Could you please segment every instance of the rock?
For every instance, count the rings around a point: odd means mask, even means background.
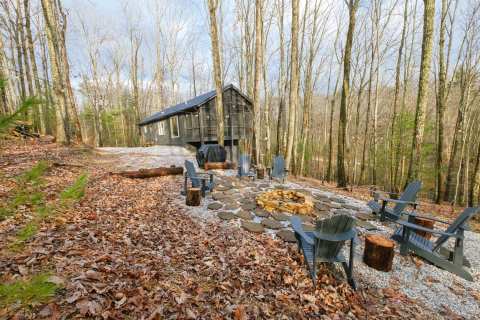
[[[279,229],[283,228],[283,225],[279,222],[275,220],[266,218],[268,219],[263,219],[262,222],[261,222],[264,227],[271,229]]]
[[[313,197],[316,199],[323,201],[330,201],[330,197],[328,195],[324,194],[317,194]]]
[[[225,220],[232,220],[236,218],[236,215],[234,213],[226,211],[220,211],[222,212],[218,212],[217,215],[220,219]]]
[[[217,185],[219,186],[215,186],[215,189],[219,191],[226,191],[231,189],[231,186],[225,185]]]
[[[256,233],[261,233],[264,231],[264,227],[261,224],[253,222],[242,220],[241,225],[242,227],[248,231]]]
[[[343,198],[337,197],[336,197],[332,197],[331,200],[338,203],[344,204],[348,201]]]
[[[340,209],[342,208],[342,205],[339,203],[336,202],[332,202],[327,205],[331,207],[329,208]]]
[[[286,242],[296,242],[296,238],[295,237],[294,232],[293,232],[289,230],[281,230],[276,233],[277,236]]]
[[[49,305],[46,305],[45,307],[41,309],[41,310],[38,314],[38,315],[40,318],[44,318],[51,317],[53,313]]]
[[[247,211],[250,211],[255,209],[256,208],[256,204],[252,202],[251,203],[247,203],[242,205],[241,208]]]
[[[327,205],[321,202],[316,202],[314,207],[316,207],[314,208],[320,211],[329,211],[330,207]]]
[[[357,212],[355,216],[359,219],[365,221],[370,220],[374,220],[375,218],[376,217],[372,214],[370,214],[362,212]]]
[[[270,187],[270,185],[268,184],[263,183],[258,186],[260,188],[264,188],[265,189]]]
[[[368,231],[372,231],[377,230],[377,227],[369,222],[356,219],[356,225],[359,227],[366,229]]]
[[[360,207],[349,204],[343,204],[343,208],[351,210],[357,211],[360,209],[358,208]]]
[[[325,218],[329,216],[329,211],[315,211],[313,212],[317,217],[318,218],[322,219]]]
[[[208,209],[213,210],[217,210],[223,207],[223,204],[218,202],[212,202],[214,203],[210,203],[207,207]]]
[[[242,219],[247,220],[253,220],[254,216],[249,212],[248,211],[240,210],[241,211],[237,213],[236,216]]]
[[[272,213],[272,216],[275,220],[280,221],[289,221],[290,217],[290,216],[284,213],[280,212],[276,212]]]
[[[352,215],[352,212],[350,210],[344,209],[336,209],[335,211],[334,209],[334,214],[341,214],[348,215]]]
[[[254,214],[259,217],[266,218],[264,217],[269,217],[270,215],[267,211],[263,209],[257,208],[256,210],[255,208]]]
[[[212,194],[212,198],[217,201],[225,199],[227,197],[221,192],[213,192]]]

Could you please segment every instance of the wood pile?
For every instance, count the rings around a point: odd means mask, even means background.
[[[256,199],[257,204],[264,209],[269,212],[278,211],[288,212],[296,214],[309,215],[313,212],[314,204],[312,198],[301,193],[296,191],[290,190],[284,190],[280,189],[261,193]]]

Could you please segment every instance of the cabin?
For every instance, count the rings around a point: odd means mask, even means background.
[[[169,107],[146,118],[139,123],[141,133],[145,142],[150,145],[164,145],[183,146],[190,145],[198,148],[204,144],[214,144],[218,143],[216,132],[216,89],[182,103]],[[251,99],[244,94],[232,84],[223,87],[224,141],[229,159],[233,160],[238,158],[239,146],[250,145],[253,135],[253,112]]]

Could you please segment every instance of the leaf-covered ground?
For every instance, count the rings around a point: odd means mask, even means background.
[[[0,222],[0,281],[7,285],[46,274],[58,288],[52,298],[3,304],[0,299],[0,318],[33,319],[43,318],[60,319],[92,318],[107,319],[315,319],[431,319],[455,316],[450,314],[439,315],[392,289],[361,288],[353,292],[338,271],[322,265],[318,283],[315,289],[308,276],[301,257],[294,246],[270,238],[214,223],[199,223],[172,202],[179,196],[181,177],[169,177],[145,179],[129,179],[110,174],[98,155],[87,149],[58,147],[51,143],[7,143],[0,148],[0,199],[4,203],[11,201],[18,182],[15,177],[32,167],[41,160],[47,160],[50,166],[44,175],[45,182],[42,188],[47,202],[53,202],[56,196],[85,172],[89,179],[84,197],[72,206],[42,220],[36,233],[19,248],[11,248],[18,231],[35,216],[35,207],[27,204],[19,206],[13,215]]]

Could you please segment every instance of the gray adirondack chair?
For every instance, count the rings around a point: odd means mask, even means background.
[[[202,197],[205,197],[206,191],[212,191],[214,187],[214,182],[213,173],[203,173],[197,172],[193,163],[189,160],[185,160],[185,165],[186,171],[184,179],[184,187],[183,194],[186,195],[188,186],[188,178],[191,182],[191,186],[194,188],[201,188]]]
[[[267,168],[269,173],[270,180],[273,178],[281,179],[283,184],[288,174],[288,170],[285,166],[285,161],[283,157],[279,155],[275,157],[273,161],[272,168]]]
[[[399,219],[404,212],[407,206],[412,206],[415,211],[417,205],[416,200],[417,194],[421,188],[421,181],[414,181],[409,183],[402,194],[399,199],[383,198],[378,199],[382,202],[381,204],[376,200],[372,200],[366,204],[371,208],[373,212],[380,215],[380,220],[383,221],[387,218],[394,221]],[[396,205],[392,208],[387,207],[388,203],[392,203]]]
[[[400,243],[400,254],[407,255],[410,251],[430,262],[438,267],[453,273],[469,281],[473,281],[473,277],[463,266],[469,262],[464,257],[463,247],[464,241],[464,230],[466,230],[468,221],[476,214],[480,211],[480,207],[475,208],[469,207],[464,210],[451,224],[442,220],[410,213],[408,221],[399,220],[395,221],[400,225],[391,238]],[[435,230],[430,229],[417,225],[413,223],[415,217],[419,217],[448,225],[445,231]],[[415,231],[424,231],[438,236],[437,240],[433,242],[415,233]],[[450,238],[456,239],[453,251],[446,248],[445,245]]]
[[[254,170],[251,165],[251,159],[250,155],[245,154],[241,154],[239,159],[238,172],[238,176],[241,177],[251,177],[255,180],[256,174]]]
[[[298,245],[299,251],[303,252],[304,257],[314,286],[316,282],[316,266],[318,262],[324,262],[333,263],[337,262],[341,263],[347,276],[348,282],[354,290],[356,286],[353,276],[354,248],[356,235],[355,220],[351,217],[347,215],[336,215],[331,218],[317,221],[316,227],[316,231],[304,231],[301,219],[295,216],[291,218],[291,223],[294,230]],[[350,240],[350,250],[348,263],[341,251],[346,241]]]

